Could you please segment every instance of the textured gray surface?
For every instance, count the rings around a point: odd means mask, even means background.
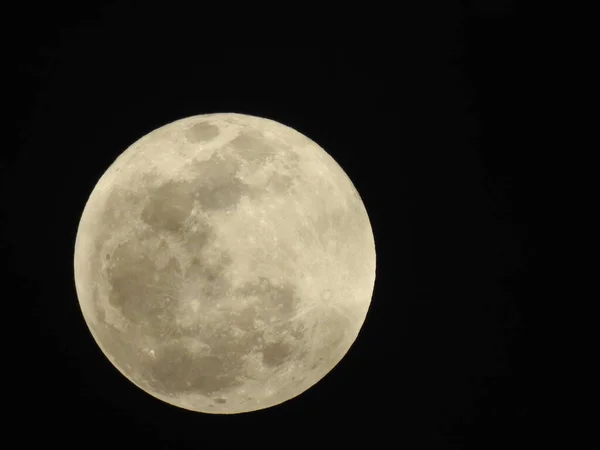
[[[355,188],[339,165],[317,144],[293,130],[274,121],[238,114],[213,114],[182,119],[155,130],[132,145],[110,167],[96,185],[83,212],[77,236],[74,265],[77,291],[85,320],[103,352],[124,375],[143,390],[171,404],[197,411],[213,413],[239,413],[265,408],[289,400],[314,385],[341,360],[358,335],[370,303],[375,277],[375,246],[367,213]]]

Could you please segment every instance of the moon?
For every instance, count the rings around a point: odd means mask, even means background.
[[[74,259],[75,287],[85,322],[104,355],[128,380],[155,398],[184,409],[211,414],[237,414],[269,408],[295,398],[317,383],[341,361],[356,339],[365,320],[374,290],[376,260],[375,243],[369,218],[361,197],[345,172],[324,149],[298,131],[269,119],[234,113],[217,113],[191,116],[162,126],[137,140],[118,157],[97,182],[83,210],[75,240]]]

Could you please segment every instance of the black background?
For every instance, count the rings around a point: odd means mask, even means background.
[[[352,31],[333,40],[308,42],[312,24],[281,8],[281,22],[297,39],[297,45],[278,44],[280,31],[245,20],[250,32],[233,38],[234,19],[219,20],[196,2],[177,9],[169,3],[155,9],[132,2],[15,11],[11,16],[18,30],[10,44],[16,82],[8,84],[18,145],[1,149],[2,254],[9,271],[3,271],[25,313],[8,326],[18,329],[18,404],[12,416],[30,427],[23,439],[41,443],[114,448],[285,448],[296,445],[365,443],[368,448],[503,448],[528,436],[530,367],[528,329],[537,276],[535,261],[535,185],[529,180],[534,158],[521,139],[527,112],[527,51],[523,42],[524,17],[511,1],[433,2],[419,10],[361,12],[355,20],[337,18]],[[181,117],[212,112],[239,112],[271,118],[297,129],[324,147],[350,175],[369,212],[377,245],[378,271],[372,306],[360,336],[345,359],[316,386],[295,399],[268,410],[233,416],[202,415],[167,405],[142,392],[114,369],[93,341],[81,314],[74,286],[72,260],[78,222],[88,196],[102,173],[123,150],[145,133]],[[271,45],[260,45],[246,38],[263,33]]]

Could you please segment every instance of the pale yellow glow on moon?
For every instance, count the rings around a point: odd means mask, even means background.
[[[264,409],[292,399],[318,382],[342,359],[356,339],[366,317],[374,287],[376,258],[374,239],[367,212],[355,187],[339,165],[316,143],[294,130],[271,120],[240,114],[225,113],[194,116],[165,125],[141,138],[120,155],[98,181],[83,211],[75,243],[74,266],[76,289],[85,321],[103,353],[125,377],[152,396],[179,407],[204,413],[229,414]]]

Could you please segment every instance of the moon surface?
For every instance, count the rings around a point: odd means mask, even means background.
[[[358,336],[367,314],[374,288],[376,260],[375,243],[367,211],[354,185],[339,165],[318,144],[293,129],[269,119],[233,113],[218,113],[187,117],[151,131],[124,151],[99,179],[84,208],[77,233],[74,256],[75,286],[85,321],[102,352],[127,379],[152,396],[170,404],[193,411],[217,414],[243,413],[267,408],[294,398],[317,383],[340,362]]]

